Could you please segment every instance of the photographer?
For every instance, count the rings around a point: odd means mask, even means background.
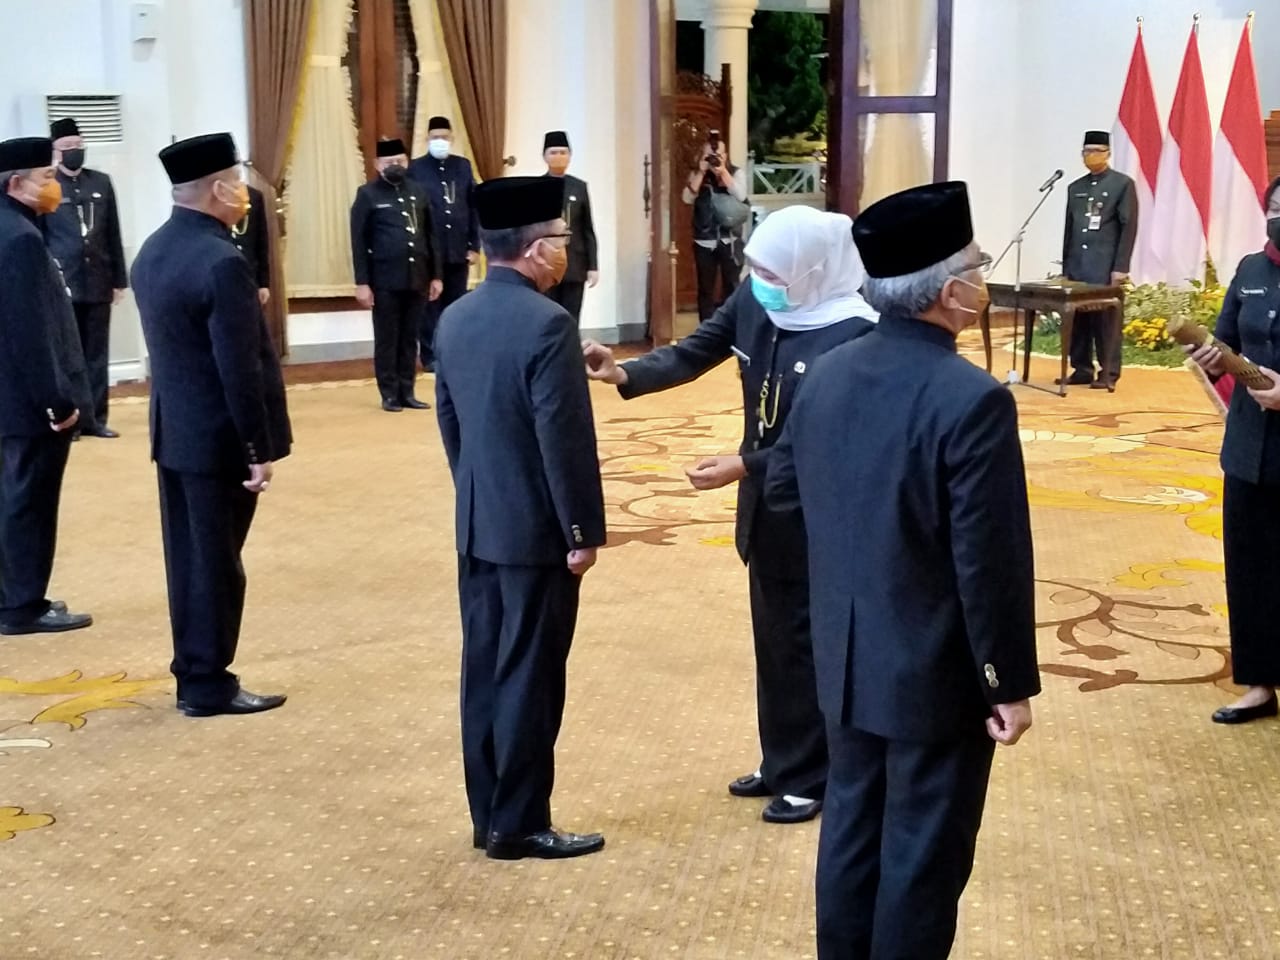
[[[693,237],[697,280],[699,321],[705,321],[736,290],[742,266],[742,226],[750,216],[745,172],[728,162],[726,145],[718,131],[712,130],[703,147],[698,169],[691,173],[682,196],[685,203],[693,206]],[[721,282],[721,296],[717,299],[715,290],[718,275]]]

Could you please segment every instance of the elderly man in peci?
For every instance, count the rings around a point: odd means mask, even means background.
[[[1031,724],[1030,698],[1040,690],[1035,643],[1032,549],[1027,494],[1013,397],[989,375],[956,354],[956,336],[980,314],[988,301],[964,183],[946,183],[911,189],[871,205],[854,223],[854,236],[868,273],[862,295],[882,315],[875,333],[833,349],[815,362],[770,460],[764,496],[774,509],[801,506],[808,535],[812,630],[820,702],[827,719],[830,765],[817,867],[817,935],[819,960],[945,960],[955,936],[958,900],[970,875],[996,742],[1014,744]]]

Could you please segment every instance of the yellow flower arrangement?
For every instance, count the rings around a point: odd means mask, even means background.
[[[1123,334],[1126,340],[1137,347],[1152,351],[1164,349],[1172,344],[1167,328],[1167,318],[1160,316],[1148,318],[1136,317],[1128,322],[1123,329]]]

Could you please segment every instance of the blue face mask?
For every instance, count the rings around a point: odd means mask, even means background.
[[[773,284],[764,280],[753,272],[750,274],[752,294],[764,309],[777,312],[788,312],[795,309],[794,305],[789,301],[786,287]]]

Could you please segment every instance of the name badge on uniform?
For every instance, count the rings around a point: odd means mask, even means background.
[[[391,208],[393,204],[387,203],[380,203],[375,205],[375,209],[384,209]]]
[[[1096,214],[1090,216],[1088,222],[1088,230],[1093,231],[1098,231],[1101,227],[1101,216]]]

